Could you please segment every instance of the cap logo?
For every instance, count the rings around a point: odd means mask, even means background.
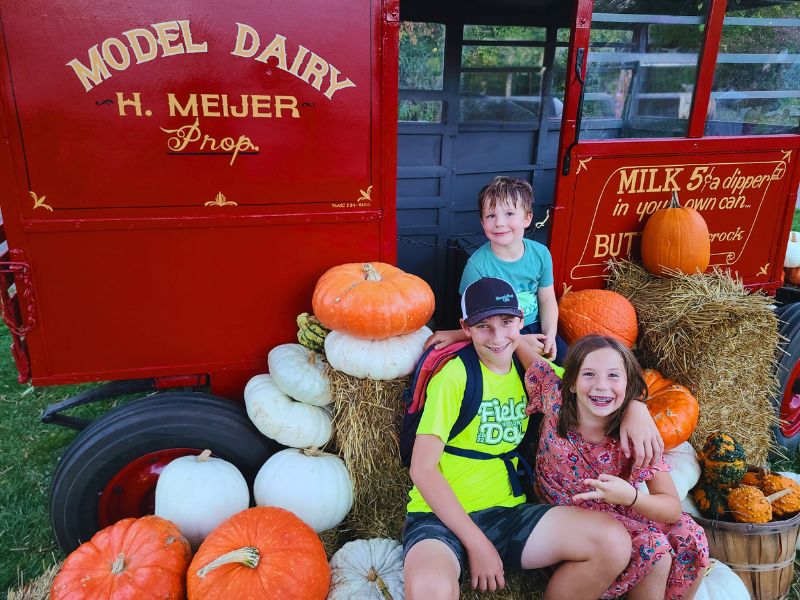
[[[508,302],[511,300],[512,296],[511,294],[504,294],[506,295],[494,297],[496,301]]]

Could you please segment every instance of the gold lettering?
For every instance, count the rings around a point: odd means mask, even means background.
[[[140,93],[133,93],[133,100],[126,100],[122,92],[116,92],[119,115],[123,117],[126,116],[125,106],[133,106],[136,116],[142,117],[142,107],[140,99]]]
[[[283,110],[290,110],[292,118],[299,118],[300,116],[299,112],[297,109],[297,99],[293,96],[275,96],[275,116],[281,119]]]
[[[254,117],[271,117],[272,115],[270,111],[271,97],[263,95],[251,95],[252,115]],[[267,112],[261,112],[261,109],[266,109]]]
[[[241,96],[241,109],[237,110],[239,107],[231,104],[231,115],[234,117],[247,117],[248,113],[247,95],[243,94]]]
[[[236,22],[237,30],[236,45],[234,51],[230,54],[246,58],[252,57],[257,51],[260,45],[260,39],[258,34],[255,29],[245,24]],[[245,47],[249,40],[250,48]]]
[[[321,90],[322,82],[329,69],[328,63],[323,59],[314,53],[312,52],[308,62],[302,75],[300,78],[309,83],[318,90]],[[314,82],[309,81],[313,76]]]
[[[172,45],[171,43],[181,36],[177,33],[178,29],[178,24],[175,20],[169,22],[157,23],[151,25],[157,34],[158,42],[162,47],[162,57],[174,55],[183,54],[185,50],[183,44]]]
[[[221,116],[220,112],[216,110],[219,105],[219,96],[215,94],[200,94],[203,116],[216,117]]]
[[[88,68],[76,59],[70,61],[65,65],[71,67],[83,85],[86,92],[90,91],[94,86],[100,84],[104,80],[110,78],[111,74],[103,60],[98,49],[98,44],[89,49],[88,53],[90,64]]]
[[[266,64],[269,58],[273,57],[277,58],[277,67],[283,70],[287,70],[287,65],[285,44],[286,38],[280,34],[276,34],[274,38],[261,54],[255,59]]]
[[[193,41],[192,34],[190,28],[190,22],[187,20],[176,21],[179,25],[185,41],[186,53],[207,53],[207,42],[204,42],[196,44]]]
[[[624,169],[620,171],[620,180],[618,194],[629,193],[635,193],[636,180],[640,170],[638,169],[632,169],[630,172]]]
[[[157,54],[157,41],[154,35],[148,30],[141,28],[137,28],[122,33],[129,40],[131,51],[132,49],[137,64],[150,61],[156,58]],[[146,40],[148,47],[147,51],[144,51],[140,42],[140,38]]]
[[[331,64],[329,64],[330,70],[330,82],[328,88],[325,93],[325,96],[332,99],[334,93],[342,89],[350,87],[356,87],[354,83],[350,79],[338,80],[338,76],[341,72]]]
[[[173,93],[168,93],[169,113],[171,117],[175,116],[176,112],[181,116],[198,116],[197,105],[197,99],[195,94],[191,94],[185,106],[181,106]]]
[[[301,45],[298,47],[298,51],[288,72],[298,77],[299,77],[299,67],[309,50]]]
[[[107,64],[116,70],[121,71],[126,69],[130,64],[130,56],[127,47],[119,40],[115,38],[107,38],[102,45],[102,54],[103,58]],[[120,56],[118,60],[112,51],[112,47],[116,49]]]

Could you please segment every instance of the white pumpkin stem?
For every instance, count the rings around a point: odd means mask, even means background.
[[[339,456],[332,453],[326,452],[316,447],[309,447],[311,448],[306,448],[299,450],[303,455],[312,457],[329,456]]]
[[[197,462],[207,462],[211,456],[212,452],[210,449],[204,449],[201,454],[197,456]]]
[[[256,568],[260,560],[260,554],[258,549],[254,547],[244,547],[239,549],[226,553],[198,570],[197,575],[202,579],[210,572],[222,565],[232,563],[238,563],[252,569]]]
[[[309,350],[308,353],[307,362],[312,365],[316,363],[317,358],[316,356],[316,352]]]
[[[771,503],[775,501],[792,492],[792,488],[786,488],[770,495],[765,497]]]
[[[366,280],[371,281],[381,281],[382,279],[381,275],[375,267],[369,263],[365,263],[363,266],[363,270],[365,271],[366,276]]]
[[[117,575],[121,574],[125,569],[125,565],[124,554],[120,553],[112,564],[111,571],[112,574]]]
[[[681,206],[679,202],[678,197],[677,191],[673,191],[669,208],[681,208]]]
[[[370,567],[367,578],[371,582],[375,583],[382,596],[387,600],[394,600],[387,585],[383,580],[378,574],[374,567]]]

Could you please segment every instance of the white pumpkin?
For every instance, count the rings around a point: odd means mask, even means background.
[[[247,384],[244,391],[244,397],[247,413],[252,422],[261,433],[283,445],[297,448],[320,447],[327,443],[332,435],[331,416],[325,408],[295,401],[280,390],[271,375],[255,375]]]
[[[329,383],[325,373],[325,364],[321,355],[299,344],[292,343],[277,346],[268,353],[268,363],[269,371],[279,389],[285,394],[298,401],[317,406],[326,406],[332,402]]]
[[[347,543],[334,554],[330,562],[332,583],[326,600],[384,600],[389,597],[395,600],[404,600],[403,555],[402,545],[398,541],[387,539],[376,538],[368,540],[356,540]]]
[[[787,477],[791,479],[800,485],[800,474],[795,473],[791,472],[778,472],[778,474]],[[800,535],[798,538],[796,545],[796,550],[800,551]]]
[[[413,333],[380,340],[370,340],[347,335],[333,330],[325,337],[325,352],[330,365],[337,370],[357,378],[379,380],[389,380],[409,375],[413,372],[423,351],[424,342],[432,333],[428,327],[424,327]]]
[[[254,496],[258,506],[276,506],[289,510],[318,532],[337,527],[343,520],[353,505],[353,487],[345,463],[337,456],[315,450],[300,450],[291,448],[280,451],[268,459],[257,474],[254,484]]]
[[[695,450],[688,442],[685,442],[669,451],[664,454],[665,458],[672,468],[670,472],[671,477],[678,493],[678,498],[682,501],[688,497],[689,492],[697,483],[699,479],[701,471]],[[640,493],[648,494],[646,483],[639,486]]]
[[[231,516],[250,507],[250,494],[246,480],[234,465],[221,459],[210,457],[211,450],[205,450],[198,456],[184,456],[171,461],[162,471],[157,481],[155,493],[155,514],[176,524],[195,550],[211,531]]]
[[[800,267],[800,232],[795,231],[791,231],[787,245],[787,249],[785,257],[784,266],[786,268],[795,268]]]
[[[689,514],[693,517],[702,517],[691,495],[687,495],[681,502],[682,510]]]
[[[741,579],[724,563],[712,558],[704,578],[697,590],[694,600],[750,600],[750,595],[747,588]]]

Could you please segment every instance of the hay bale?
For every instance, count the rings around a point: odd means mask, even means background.
[[[333,400],[333,426],[334,436],[332,442],[347,465],[354,487],[354,502],[352,510],[339,530],[340,534],[352,539],[377,537],[400,539],[404,522],[407,496],[411,483],[407,468],[401,463],[399,455],[399,432],[403,409],[402,392],[409,382],[408,377],[387,381],[354,378],[327,365],[326,370]]]
[[[7,592],[7,600],[47,600],[50,595],[50,589],[55,578],[63,563],[58,563],[52,565],[46,569],[42,575],[30,582],[24,584],[20,579],[17,589],[9,589]]]
[[[720,430],[728,432],[741,442],[751,463],[765,465],[770,448],[775,448],[771,429],[778,421],[771,401],[779,389],[775,373],[775,359],[780,338],[777,318],[770,305],[772,300],[764,294],[749,292],[728,273],[715,269],[713,273],[688,275],[677,273],[668,278],[655,277],[629,261],[611,261],[610,265],[609,288],[627,297],[636,308],[640,329],[637,352],[643,367],[655,368],[665,376],[690,388],[701,406],[698,426],[690,441],[699,450],[709,434]]]

